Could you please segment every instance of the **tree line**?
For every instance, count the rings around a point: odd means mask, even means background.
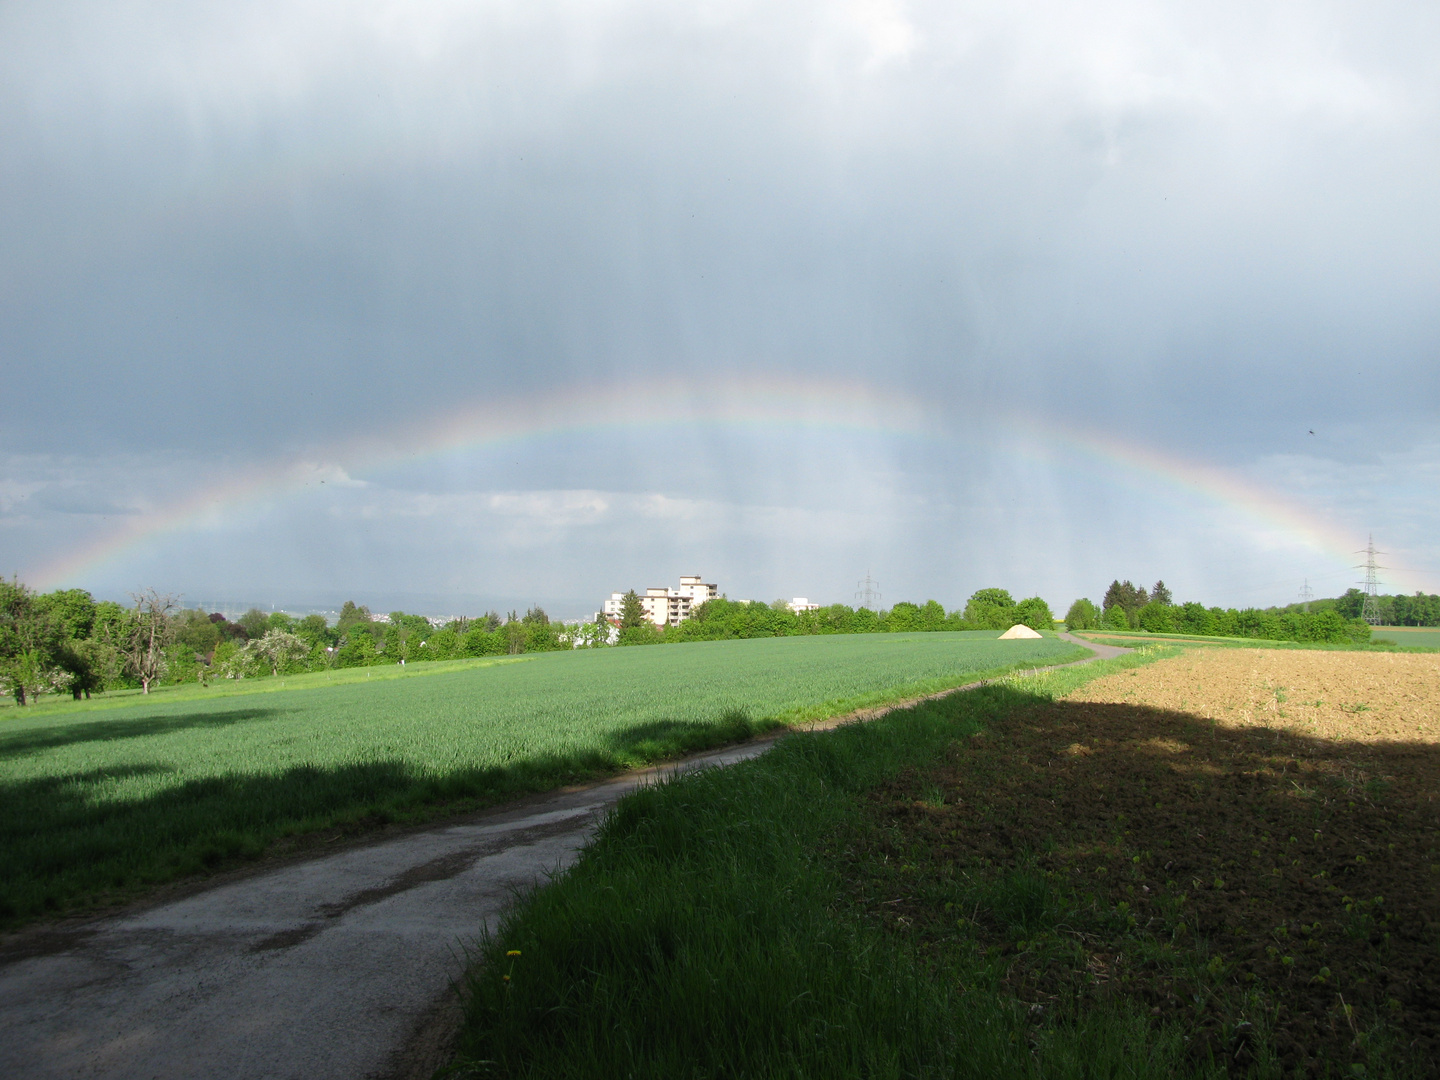
[[[1376,596],[1380,625],[1392,626],[1440,627],[1440,595],[1416,592],[1412,595],[1401,594]],[[1331,604],[1342,617],[1353,619],[1361,616],[1365,598],[1363,591],[1352,587],[1345,594],[1331,601],[1320,601],[1314,603]]]
[[[1413,594],[1377,595],[1376,600],[1379,624],[1385,626],[1440,627],[1440,596],[1417,591]],[[1265,613],[1281,615],[1307,611],[1312,612],[1335,611],[1346,619],[1359,619],[1362,615],[1366,594],[1359,588],[1352,587],[1339,597],[1314,599],[1306,602],[1266,608]]]
[[[657,627],[648,619],[634,589],[625,595],[620,619],[568,624],[551,620],[538,604],[526,611],[458,618],[438,627],[424,616],[396,611],[379,620],[367,608],[347,601],[333,626],[323,615],[294,616],[252,609],[233,621],[220,613],[183,608],[175,596],[151,589],[131,596],[132,605],[97,600],[81,588],[38,594],[17,580],[0,581],[0,690],[22,705],[42,695],[70,693],[77,701],[93,692],[195,683],[332,669],[587,648],[797,635],[1005,629],[1017,623],[1048,631],[1055,624],[1051,610],[1041,597],[1014,600],[1006,589],[988,588],[977,591],[962,609],[948,611],[935,599],[920,605],[903,601],[882,612],[838,604],[796,614],[783,602],[708,600],[678,625]]]
[[[624,595],[616,634],[609,634],[619,644],[671,643],[742,638],[862,633],[917,632],[1005,629],[1020,622],[1038,630],[1053,630],[1055,620],[1047,602],[1037,596],[1016,601],[1004,588],[984,588],[973,594],[963,609],[946,610],[937,600],[928,600],[922,605],[903,601],[882,612],[839,604],[796,613],[783,601],[733,601],[725,597],[709,600],[693,609],[690,618],[673,625],[657,627],[645,615],[639,595],[632,590]]]
[[[1303,642],[1362,643],[1369,641],[1372,628],[1360,618],[1358,606],[1352,615],[1335,601],[1312,602],[1309,612],[1296,605],[1287,608],[1251,609],[1207,607],[1197,602],[1175,603],[1170,589],[1160,580],[1149,590],[1118,579],[1110,584],[1099,607],[1086,597],[1075,601],[1067,613],[1066,622],[1070,629],[1141,630],[1152,633],[1175,633]]]

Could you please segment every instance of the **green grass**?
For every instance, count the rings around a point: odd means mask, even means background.
[[[1181,1031],[1151,1024],[1143,1010],[1122,1003],[1083,1012],[1032,1008],[1000,992],[1005,963],[975,951],[924,955],[857,912],[843,877],[844,845],[862,826],[864,792],[900,772],[958,752],[985,725],[1096,675],[1146,662],[1164,650],[1008,685],[1001,683],[830,732],[789,735],[764,757],[723,770],[707,770],[644,789],[620,802],[572,870],[526,897],[479,946],[468,977],[467,1014],[453,1071],[458,1076],[575,1078],[770,1077],[1106,1077],[1224,1075],[1207,1061],[1187,1060]],[[1023,882],[1000,883],[988,902],[1023,917],[1035,905]]]
[[[1214,647],[1336,651],[1422,652],[1440,650],[1440,631],[1433,632],[1433,641],[1428,635],[1432,632],[1422,631],[1414,634],[1415,640],[1411,640],[1411,632],[1391,633],[1394,628],[1378,628],[1369,643],[1299,642],[1267,639],[1188,634],[1153,633],[1142,631],[1086,630],[1074,631],[1075,636],[1098,643],[1129,647],[1166,642]]]
[[[1430,627],[1421,628],[1407,627],[1375,627],[1371,640],[1392,642],[1401,646],[1434,649],[1440,649],[1440,628]]]
[[[960,685],[986,674],[1076,659],[1085,652],[1057,639],[1000,643],[991,632],[783,638],[542,654],[516,662],[466,665],[419,676],[325,685],[321,672],[302,688],[271,686],[263,695],[196,690],[128,705],[9,713],[0,726],[0,919],[11,923],[86,901],[118,896],[260,854],[277,839],[323,828],[362,828],[460,810],[751,736],[760,731]]]

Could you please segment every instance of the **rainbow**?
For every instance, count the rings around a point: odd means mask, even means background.
[[[207,486],[169,504],[137,515],[99,539],[61,556],[29,576],[42,590],[81,581],[164,537],[219,523],[226,516],[254,505],[315,492],[323,484],[354,485],[351,474],[430,461],[445,455],[574,434],[635,431],[637,408],[654,401],[664,416],[643,423],[655,429],[705,423],[740,427],[808,429],[901,436],[929,434],[934,417],[912,399],[861,384],[834,380],[822,382],[763,375],[737,379],[720,378],[701,387],[689,382],[655,380],[641,385],[582,386],[526,397],[495,398],[413,424],[399,425],[382,435],[334,443],[291,458],[244,470],[222,483]]]
[[[1274,489],[1244,479],[1229,471],[1170,455],[1158,449],[1089,430],[1046,423],[1044,432],[1051,447],[1112,476],[1126,477],[1141,486],[1153,486],[1157,481],[1180,501],[1198,500],[1238,513],[1267,530],[1278,533],[1314,553],[1352,567],[1365,540],[1336,523],[1308,509]]]
[[[1112,477],[1127,477],[1149,489],[1158,481],[1181,501],[1198,499],[1245,516],[1256,524],[1333,562],[1339,572],[1349,571],[1350,579],[1339,582],[1337,592],[1358,584],[1363,576],[1364,550],[1368,537],[1308,508],[1275,488],[1246,480],[1229,471],[1167,454],[1153,447],[1121,440],[1105,434],[1046,424],[1050,444],[1103,470]],[[1434,575],[1411,569],[1391,567],[1384,571],[1382,585],[1385,592],[1435,591]]]
[[[631,385],[582,386],[529,396],[490,399],[420,423],[399,426],[382,435],[332,444],[303,455],[255,468],[132,519],[86,546],[63,554],[31,576],[40,589],[79,583],[170,536],[217,525],[234,512],[266,502],[312,494],[323,484],[354,484],[351,474],[421,463],[448,455],[571,434],[635,431],[637,407],[656,402],[655,418],[642,421],[647,428],[702,424],[779,429],[812,429],[940,440],[949,438],[938,414],[914,398],[855,382],[750,375],[698,385],[678,380]],[[1279,494],[1224,471],[1106,435],[1016,415],[986,420],[1054,465],[1086,467],[1144,485],[1160,484],[1188,503],[1195,500],[1236,511],[1287,540],[1348,567],[1363,540]]]

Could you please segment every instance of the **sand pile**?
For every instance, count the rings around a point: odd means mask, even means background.
[[[1026,639],[1037,639],[1043,637],[1040,633],[1022,624],[1016,624],[999,636],[1001,640]]]

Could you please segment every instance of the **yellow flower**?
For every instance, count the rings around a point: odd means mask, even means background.
[[[503,981],[507,982],[511,981],[511,976],[507,974],[502,976]]]
[[[521,950],[509,950],[506,954],[507,957],[518,957],[522,955]]]

